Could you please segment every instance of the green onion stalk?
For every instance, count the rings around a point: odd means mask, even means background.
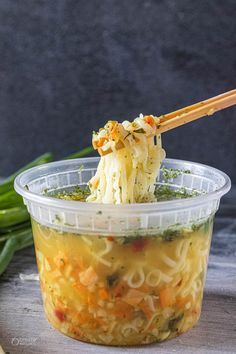
[[[45,153],[18,170],[3,181],[0,185],[0,275],[6,270],[13,257],[16,252],[32,245],[33,241],[32,233],[30,223],[30,218],[27,210],[24,205],[22,197],[15,192],[14,187],[14,178],[20,173],[32,167],[38,166],[49,162],[53,161],[53,155],[50,153]],[[64,158],[67,159],[80,158],[89,155],[94,149],[90,146],[89,146]]]

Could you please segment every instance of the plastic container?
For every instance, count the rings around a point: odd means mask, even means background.
[[[158,342],[184,333],[196,324],[200,316],[203,292],[211,240],[214,215],[218,208],[220,199],[230,188],[230,178],[221,171],[201,164],[177,160],[165,159],[164,164],[166,168],[189,170],[192,173],[183,173],[166,183],[161,172],[157,184],[167,184],[175,188],[183,187],[201,192],[200,196],[184,199],[153,203],[116,205],[78,202],[58,199],[46,196],[44,192],[79,185],[86,185],[97,169],[98,157],[56,162],[33,168],[19,175],[15,181],[15,190],[22,195],[32,219],[33,232],[43,300],[46,317],[53,326],[65,334],[83,341],[108,345],[134,345]]]

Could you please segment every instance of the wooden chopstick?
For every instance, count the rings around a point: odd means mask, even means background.
[[[169,120],[169,119],[181,114],[186,113],[187,113],[193,109],[194,108],[201,107],[203,104],[208,102],[208,103],[217,101],[220,98],[222,98],[230,96],[234,93],[236,92],[235,88],[234,90],[228,91],[224,93],[213,97],[203,101],[201,101],[192,105],[187,106],[178,110],[174,111],[164,115],[160,116],[161,122],[164,122],[165,120]]]
[[[234,105],[236,104],[236,89],[232,90],[197,103],[169,113],[161,116],[159,116],[160,120],[160,123],[157,128],[156,134],[160,134],[195,120],[203,117],[207,115],[211,115],[218,111]],[[108,149],[107,151],[103,151],[101,147],[97,150],[101,156],[107,155],[112,152],[112,149]],[[124,147],[123,143],[120,145],[118,141],[116,148],[118,150]]]
[[[236,104],[236,89],[229,91],[220,95],[216,96],[204,101],[199,102],[193,105],[191,105],[181,109],[159,117],[161,121],[157,129],[157,133],[162,133],[182,125],[208,115],[211,115],[216,112],[225,108],[232,106]]]

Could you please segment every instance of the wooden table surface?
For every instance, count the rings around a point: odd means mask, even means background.
[[[19,273],[29,274],[37,271],[36,266],[34,252],[32,248],[27,249],[16,254],[12,263],[0,280],[0,342],[4,351],[8,353],[61,354],[87,354],[95,353],[102,354],[125,353],[131,354],[174,353],[188,354],[199,353],[236,353],[236,221],[235,190],[221,207],[215,222],[214,232],[204,297],[202,314],[199,324],[189,332],[175,339],[158,344],[141,347],[123,348],[92,345],[83,343],[64,336],[52,328],[44,317],[38,281],[22,281],[19,277]]]

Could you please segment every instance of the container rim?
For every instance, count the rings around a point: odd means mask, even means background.
[[[153,212],[172,211],[178,209],[186,209],[189,207],[194,207],[208,202],[214,200],[219,199],[231,189],[231,181],[228,175],[216,168],[200,163],[176,159],[163,159],[164,162],[172,163],[179,162],[191,164],[192,166],[210,169],[214,173],[223,179],[224,182],[220,188],[216,190],[203,195],[188,198],[157,202],[147,203],[115,204],[92,203],[88,203],[76,201],[59,199],[35,193],[26,189],[21,180],[28,175],[36,172],[45,177],[45,173],[49,167],[58,167],[62,166],[66,163],[69,164],[73,164],[73,162],[85,163],[90,162],[95,162],[99,161],[100,157],[92,157],[88,158],[82,158],[67,160],[62,160],[45,164],[31,168],[21,173],[15,178],[14,185],[15,190],[25,199],[39,204],[54,207],[60,209],[69,209],[75,211],[93,212],[98,211],[110,213],[125,213],[132,214],[146,212]]]

